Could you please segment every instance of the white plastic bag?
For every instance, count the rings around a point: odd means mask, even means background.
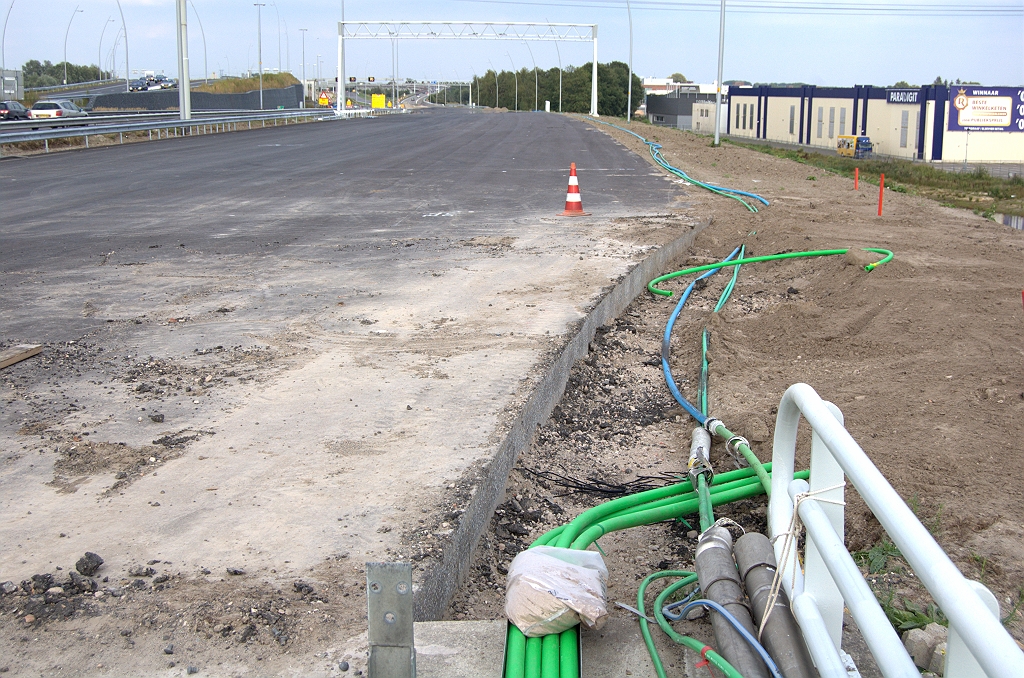
[[[600,553],[547,546],[539,546],[519,553],[513,560],[508,571],[506,589],[506,616],[528,637],[537,637],[566,630],[581,622],[590,628],[601,629],[608,615],[606,602],[608,572]]]

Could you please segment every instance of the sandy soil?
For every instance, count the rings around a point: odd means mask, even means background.
[[[675,325],[672,367],[686,397],[696,398],[700,330],[710,326],[710,412],[752,442],[760,459],[769,461],[776,406],[788,385],[805,381],[843,410],[848,429],[967,576],[981,580],[994,591],[1006,615],[1024,591],[1024,505],[1021,488],[1024,477],[1019,440],[1024,432],[1024,389],[1021,291],[1024,286],[1024,233],[928,200],[886,192],[884,217],[876,216],[878,190],[809,167],[729,145],[712,149],[707,138],[672,130],[634,124],[636,132],[662,143],[668,161],[704,181],[761,193],[773,203],[754,215],[737,203],[694,188],[689,189],[696,216],[713,216],[713,224],[698,237],[693,255],[676,263],[678,268],[718,261],[744,242],[749,256],[815,249],[879,247],[895,251],[894,261],[868,274],[848,256],[802,259],[743,266],[731,300],[719,314],[711,313],[728,276],[720,274],[694,296]],[[504,575],[511,558],[540,534],[621,491],[639,491],[685,469],[692,420],[674,402],[664,386],[659,357],[661,337],[675,300],[645,294],[592,342],[590,356],[576,364],[562,403],[514,469],[502,504],[478,550],[472,575],[450,609],[454,619],[493,618],[502,615]],[[606,536],[601,541],[611,573],[609,599],[635,603],[637,581],[657,569],[691,569],[696,533],[681,523],[665,523]],[[869,578],[879,596],[925,605],[930,600],[897,556]],[[854,490],[847,490],[847,544],[859,553],[880,543],[883,531]],[[765,530],[765,498],[760,497],[717,510],[749,529]],[[644,145],[623,132],[599,127],[637,152],[647,154]],[[1017,640],[1024,638],[1024,617],[1018,609],[1006,623]],[[735,465],[719,443],[712,461],[723,471]],[[674,281],[665,286],[679,292],[687,284]]]

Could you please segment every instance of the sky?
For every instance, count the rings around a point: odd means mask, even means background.
[[[1024,85],[1024,0],[781,0],[727,0],[724,78],[761,82],[804,82],[821,86],[890,85],[901,80],[914,84],[930,84],[938,76],[993,85]],[[62,62],[66,43],[68,62],[109,65],[117,39],[116,69],[123,77],[126,57],[116,0],[12,0],[0,0],[0,19],[7,18],[3,49],[5,67],[15,69],[29,59]],[[629,22],[625,0],[449,0],[443,1],[345,0],[345,20],[447,20],[549,22],[598,24],[598,61],[629,60]],[[632,0],[634,70],[639,76],[666,77],[677,71],[697,82],[713,82],[716,76],[719,14],[715,0]],[[403,40],[397,47],[398,77],[425,80],[464,80],[493,68],[547,68],[591,61],[591,43],[546,43],[465,40]],[[324,78],[336,76],[336,22],[341,18],[342,0],[267,0],[261,11],[263,68],[288,70],[301,77],[303,62],[301,29],[305,28],[306,75],[312,78],[318,66]],[[188,0],[190,77],[202,79],[205,70],[233,75],[258,68],[257,9],[251,0]],[[130,69],[177,75],[175,0],[121,0],[128,36]],[[347,40],[345,74],[384,80],[392,74],[392,52],[389,40]]]

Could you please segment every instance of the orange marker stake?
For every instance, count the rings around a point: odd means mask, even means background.
[[[855,167],[854,182],[854,190],[859,190],[859,168]]]
[[[881,217],[883,210],[883,202],[884,190],[885,178],[884,174],[881,174],[880,177],[879,200],[878,205],[878,216]]]

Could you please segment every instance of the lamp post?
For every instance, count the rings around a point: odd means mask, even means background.
[[[277,15],[277,28],[279,47],[279,56],[278,73],[282,73],[282,60],[281,37],[281,21],[279,11],[275,1],[270,3],[273,6]]]
[[[559,107],[558,109],[561,114],[562,110],[562,68],[560,58],[560,50],[558,46],[558,40],[554,41],[556,49],[556,54],[558,58],[559,68]],[[544,21],[547,21],[546,17]]]
[[[207,56],[207,47],[205,39],[205,33],[204,28],[193,1],[189,0],[189,2],[192,6],[193,11],[199,23],[200,28],[203,41],[204,51],[204,82],[208,84],[209,74]]]
[[[288,25],[286,19],[283,19],[284,26],[285,44],[285,66],[286,70],[290,73],[290,45]]]
[[[6,14],[2,34],[0,34],[0,80],[2,80],[2,71],[5,70],[5,41],[6,29],[10,14],[13,8],[15,0],[12,0]],[[0,95],[6,97],[6,90],[0,85]]]
[[[508,57],[513,68],[513,72],[515,79],[515,86],[516,90],[515,95],[515,110],[518,111],[518,79],[516,69],[513,61],[509,53],[506,53],[507,58]]]
[[[345,54],[344,43],[344,29],[345,15],[344,0],[341,0],[341,22],[338,27],[339,31],[337,49],[337,76],[336,99],[336,114],[340,116],[345,108],[346,93],[345,72],[345,65],[344,58]]]
[[[630,0],[627,0],[627,10],[629,22],[629,44],[628,85],[627,108],[627,123],[631,122],[632,108],[632,67],[633,45],[633,33],[631,13],[631,7]]]
[[[64,77],[63,84],[67,85],[68,80],[67,67],[67,41],[71,25],[76,14],[85,11],[80,9],[76,5],[76,8],[72,15],[67,28],[64,44]]]
[[[720,21],[719,51],[718,56],[718,66],[716,86],[716,104],[715,123],[714,146],[720,145],[720,131],[722,92],[723,65],[724,53],[725,8],[726,0],[721,0]]]
[[[307,85],[306,81],[305,66],[305,50],[304,43],[305,33],[309,30],[304,28],[299,28],[302,35],[302,62],[301,60],[302,72],[303,98],[301,104],[301,108],[305,108],[305,102],[307,94],[306,89]]]
[[[116,0],[122,20],[122,29],[124,33],[125,41],[126,63],[125,82],[126,80],[126,92],[130,92],[130,68],[129,63],[128,40],[126,25],[124,18],[123,11],[120,4],[120,0]]]
[[[181,120],[186,121],[191,119],[190,64],[188,55],[187,8],[186,0],[177,0],[176,5],[177,21],[178,77],[179,112]]]
[[[258,62],[259,72],[260,110],[263,110],[264,106],[263,97],[263,64],[262,59],[261,30],[261,10],[262,6],[265,6],[265,3],[253,3],[257,7],[258,19]]]
[[[116,23],[110,16],[104,24],[99,41],[97,67],[99,71],[99,79],[103,79],[102,56],[102,42],[106,27],[110,23]]]
[[[535,75],[535,100],[534,111],[538,111],[538,101],[539,83],[537,66],[534,58],[532,54],[532,50],[529,45],[525,40],[523,45],[526,45],[534,65]]]
[[[495,73],[495,83],[496,87],[495,100],[495,108],[499,108],[498,85],[498,76],[496,68],[495,69],[489,59],[488,62]]]

